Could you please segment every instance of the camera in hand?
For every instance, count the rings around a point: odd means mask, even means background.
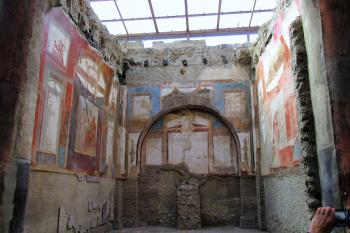
[[[340,227],[350,227],[350,210],[337,210],[335,213],[335,220],[336,218],[335,226]]]

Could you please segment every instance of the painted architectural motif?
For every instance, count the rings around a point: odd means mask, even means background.
[[[257,85],[259,106],[260,124],[260,128],[262,143],[262,156],[263,154],[262,168],[263,174],[267,174],[277,169],[291,167],[300,164],[300,145],[298,137],[297,122],[296,95],[294,80],[291,67],[291,57],[289,31],[289,25],[300,14],[300,10],[294,1],[286,13],[282,11],[278,16],[273,37],[260,58],[257,67]]]
[[[61,9],[55,7],[45,17],[43,34],[44,42],[42,47],[40,79],[33,140],[33,165],[36,169],[53,170],[81,172],[89,174],[95,174],[113,176],[116,170],[123,171],[124,167],[123,161],[124,157],[119,155],[120,159],[116,159],[119,153],[123,153],[123,147],[115,150],[116,140],[120,142],[125,141],[125,133],[120,135],[116,128],[125,130],[125,116],[120,115],[127,112],[125,107],[123,107],[123,113],[117,114],[118,106],[122,106],[126,106],[126,97],[120,98],[120,85],[114,76],[114,72],[104,61],[99,52],[90,46],[88,42],[82,38],[75,27]],[[123,116],[124,120],[119,120]]]
[[[144,129],[146,123],[157,113],[168,104],[167,100],[169,96],[176,96],[177,94],[204,96],[210,100],[216,110],[230,122],[238,132],[245,132],[250,136],[244,140],[245,148],[240,150],[241,155],[244,151],[244,156],[238,157],[237,150],[237,146],[231,134],[221,121],[210,115],[205,113],[189,111],[168,114],[154,124],[146,135],[144,143],[142,147],[141,158],[137,158],[137,164],[145,165],[180,164],[186,164],[192,173],[199,174],[238,174],[241,172],[245,174],[254,174],[254,169],[251,152],[250,130],[249,87],[245,82],[214,81],[216,82],[205,81],[199,84],[191,84],[168,83],[151,86],[130,86],[128,89],[128,115],[130,120],[128,124],[129,137],[128,144],[129,151],[128,153],[129,161],[133,156],[133,152],[137,153],[137,149],[135,143],[136,139],[132,139],[137,133],[141,133]],[[144,100],[145,106],[147,106],[147,119],[145,114],[135,114],[135,110],[134,106],[141,106],[135,101],[135,97]],[[245,165],[240,172],[239,168],[239,163],[244,157]],[[128,165],[130,170],[130,162]]]

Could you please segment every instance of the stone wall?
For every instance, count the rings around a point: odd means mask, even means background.
[[[114,210],[114,187],[115,183],[114,179],[102,178],[92,181],[90,177],[73,175],[31,171],[30,173],[27,211],[25,217],[26,221],[24,225],[24,232],[32,233],[41,232],[68,232],[74,228],[76,232],[84,232],[87,230],[99,232],[112,228],[110,221],[114,219],[113,208]]]
[[[310,221],[309,219],[310,215],[308,215],[309,211],[307,204],[307,198],[305,194],[305,176],[298,174],[281,174],[279,175],[264,177],[265,193],[266,210],[267,232],[299,233],[307,231],[307,228]]]

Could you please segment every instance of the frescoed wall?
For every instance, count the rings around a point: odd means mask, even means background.
[[[126,96],[127,92],[126,88],[120,86],[112,68],[105,63],[100,53],[89,45],[87,41],[80,35],[75,27],[61,9],[53,9],[47,15],[44,23],[42,51],[41,50],[40,81],[37,102],[32,154],[32,164],[34,169],[57,171],[70,173],[81,172],[91,175],[107,175],[108,177],[120,175],[125,172],[125,159],[124,154],[125,148],[125,130]]]
[[[184,164],[188,167],[190,172],[196,174],[238,174],[238,166],[239,160],[237,152],[237,145],[229,131],[225,126],[218,128],[213,128],[213,122],[217,120],[211,114],[189,110],[184,110],[182,111],[168,114],[162,120],[162,128],[153,127],[150,132],[146,135],[146,140],[143,146],[142,151],[141,165],[157,165],[170,164],[175,165]],[[249,169],[252,168],[250,163]]]
[[[257,67],[257,86],[259,107],[260,123],[260,131],[262,147],[262,174],[268,174],[282,168],[293,167],[300,164],[301,158],[300,144],[299,139],[297,121],[296,96],[295,83],[293,79],[291,64],[291,56],[289,32],[289,25],[301,13],[296,0],[292,4],[286,11],[281,11],[277,18],[273,36],[259,60]]]
[[[248,84],[244,82],[214,81],[204,81],[198,84],[192,83],[187,84],[167,83],[157,85],[133,86],[128,86],[128,153],[128,171],[131,176],[137,175],[140,165],[186,164],[191,172],[195,174],[253,174],[254,170],[250,136],[250,97]],[[227,128],[221,121],[207,113],[192,111],[184,111],[169,114],[155,122],[147,134],[142,148],[141,157],[135,159],[139,137],[145,126],[155,114],[163,110],[173,96],[188,95],[202,96],[209,99],[216,110],[230,122],[238,133],[239,140],[241,145],[241,157],[238,158],[237,150],[238,146]],[[239,170],[239,161],[244,161],[244,166]]]

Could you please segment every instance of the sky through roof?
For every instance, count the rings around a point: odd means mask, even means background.
[[[90,0],[91,6],[104,25],[106,26],[110,33],[115,35],[121,40],[143,40],[146,47],[150,47],[153,41],[160,41],[171,42],[176,40],[191,39],[204,39],[208,45],[243,43],[256,40],[258,28],[265,22],[272,18],[276,0]]]

